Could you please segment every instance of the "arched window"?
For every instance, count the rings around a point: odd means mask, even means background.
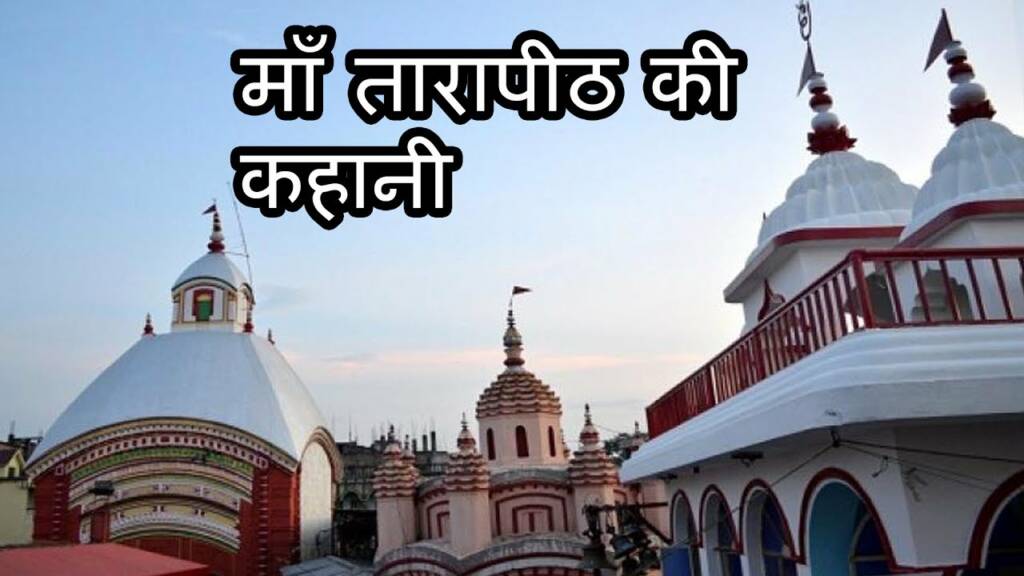
[[[808,539],[809,543],[811,572],[817,576],[841,575],[846,576],[879,576],[890,573],[881,534],[876,519],[859,495],[844,483],[831,482],[819,490],[811,510]]]
[[[547,431],[548,435],[549,456],[553,458],[556,457],[556,438],[554,430],[552,426],[549,426]]]
[[[760,534],[761,551],[764,568],[764,576],[796,576],[797,572],[795,562],[787,545],[787,536],[781,513],[773,498],[763,495],[762,500]]]
[[[496,456],[494,434],[492,429],[488,428],[486,432],[486,436],[487,456],[488,460],[495,460]]]
[[[193,315],[197,321],[209,321],[213,314],[214,294],[212,290],[206,289],[196,289],[193,293]]]
[[[663,549],[662,566],[664,576],[701,576],[701,566],[699,556],[698,535],[695,529],[692,514],[686,498],[680,494],[676,497],[672,512],[672,542],[671,547]]]
[[[706,524],[705,531],[709,561],[712,576],[742,576],[742,564],[736,544],[736,538],[731,519],[731,514],[724,501],[719,495],[715,494],[709,497],[705,511]]]
[[[517,457],[522,458],[529,458],[529,450],[526,430],[524,426],[521,425],[516,427],[515,434]]]
[[[1024,493],[1017,493],[1004,507],[994,522],[988,541],[984,567],[986,573],[997,574],[1018,574],[1024,572]]]
[[[860,518],[855,532],[850,554],[850,561],[852,572],[858,576],[878,576],[890,573],[880,535],[874,518],[861,503],[858,509],[857,513]]]

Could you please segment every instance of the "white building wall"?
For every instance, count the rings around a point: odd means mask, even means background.
[[[329,551],[329,547],[333,505],[333,484],[331,463],[325,449],[319,443],[312,443],[305,449],[300,466],[300,483],[299,494],[300,498],[301,556],[303,560],[316,557]],[[318,548],[317,539],[318,535],[320,540]]]
[[[691,469],[674,471],[677,477],[666,483],[666,496],[671,505],[678,497],[676,492],[683,492],[690,505],[694,525],[701,529],[704,495],[712,486],[721,491],[730,509],[738,537],[743,539],[745,576],[757,576],[763,573],[755,542],[750,540],[750,524],[756,517],[744,511],[741,525],[741,501],[745,488],[757,479],[771,485],[786,521],[797,553],[809,553],[809,534],[799,534],[804,495],[815,476],[828,468],[847,472],[867,494],[888,537],[895,560],[900,566],[920,568],[960,565],[967,562],[969,545],[981,508],[997,486],[1022,469],[1019,465],[921,454],[918,449],[932,450],[1024,460],[1024,419],[996,421],[960,421],[841,431],[842,438],[888,446],[899,445],[915,450],[895,452],[881,448],[863,448],[868,451],[891,456],[888,461],[847,447],[831,448],[807,464],[799,466],[831,442],[827,432],[810,433],[776,443],[777,447],[764,447],[764,458],[747,467],[733,459],[719,459]],[[714,561],[706,544],[700,551],[703,574],[716,574],[710,563]],[[802,576],[810,574],[810,557],[796,567]],[[832,479],[815,488],[806,512],[808,524],[816,493]]]

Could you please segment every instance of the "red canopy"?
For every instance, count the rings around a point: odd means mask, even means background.
[[[16,548],[0,550],[0,576],[207,576],[211,573],[207,566],[114,543]]]

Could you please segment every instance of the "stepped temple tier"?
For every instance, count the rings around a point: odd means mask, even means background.
[[[157,333],[148,316],[139,340],[83,390],[53,424],[29,461],[27,471],[35,486],[34,539],[39,542],[116,542],[205,564],[222,575],[277,575],[280,567],[320,553],[330,539],[332,506],[340,464],[337,448],[306,388],[272,342],[253,333],[253,286],[226,255],[219,215],[214,211],[208,252],[188,266],[171,287],[173,310],[170,333]]]

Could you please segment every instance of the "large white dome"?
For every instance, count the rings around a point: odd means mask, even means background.
[[[954,131],[946,145],[934,159],[930,178],[924,184],[913,207],[912,219],[903,232],[905,239],[947,209],[963,203],[990,200],[1024,199],[1024,138],[1014,134],[1003,125],[985,118],[976,118],[963,123]]]
[[[901,181],[895,173],[883,164],[866,160],[858,154],[847,151],[835,151],[824,154],[812,161],[805,172],[792,183],[787,191],[786,200],[772,211],[762,223],[756,248],[748,261],[765,249],[773,238],[786,232],[802,229],[853,227],[904,226],[909,220],[917,188]]]
[[[87,432],[111,425],[139,419],[175,417],[210,421],[238,428],[273,445],[298,460],[315,429],[324,426],[323,418],[302,382],[278,350],[264,338],[248,333],[199,331],[144,336],[92,382],[64,411],[47,432],[31,459],[36,460],[52,449]]]

